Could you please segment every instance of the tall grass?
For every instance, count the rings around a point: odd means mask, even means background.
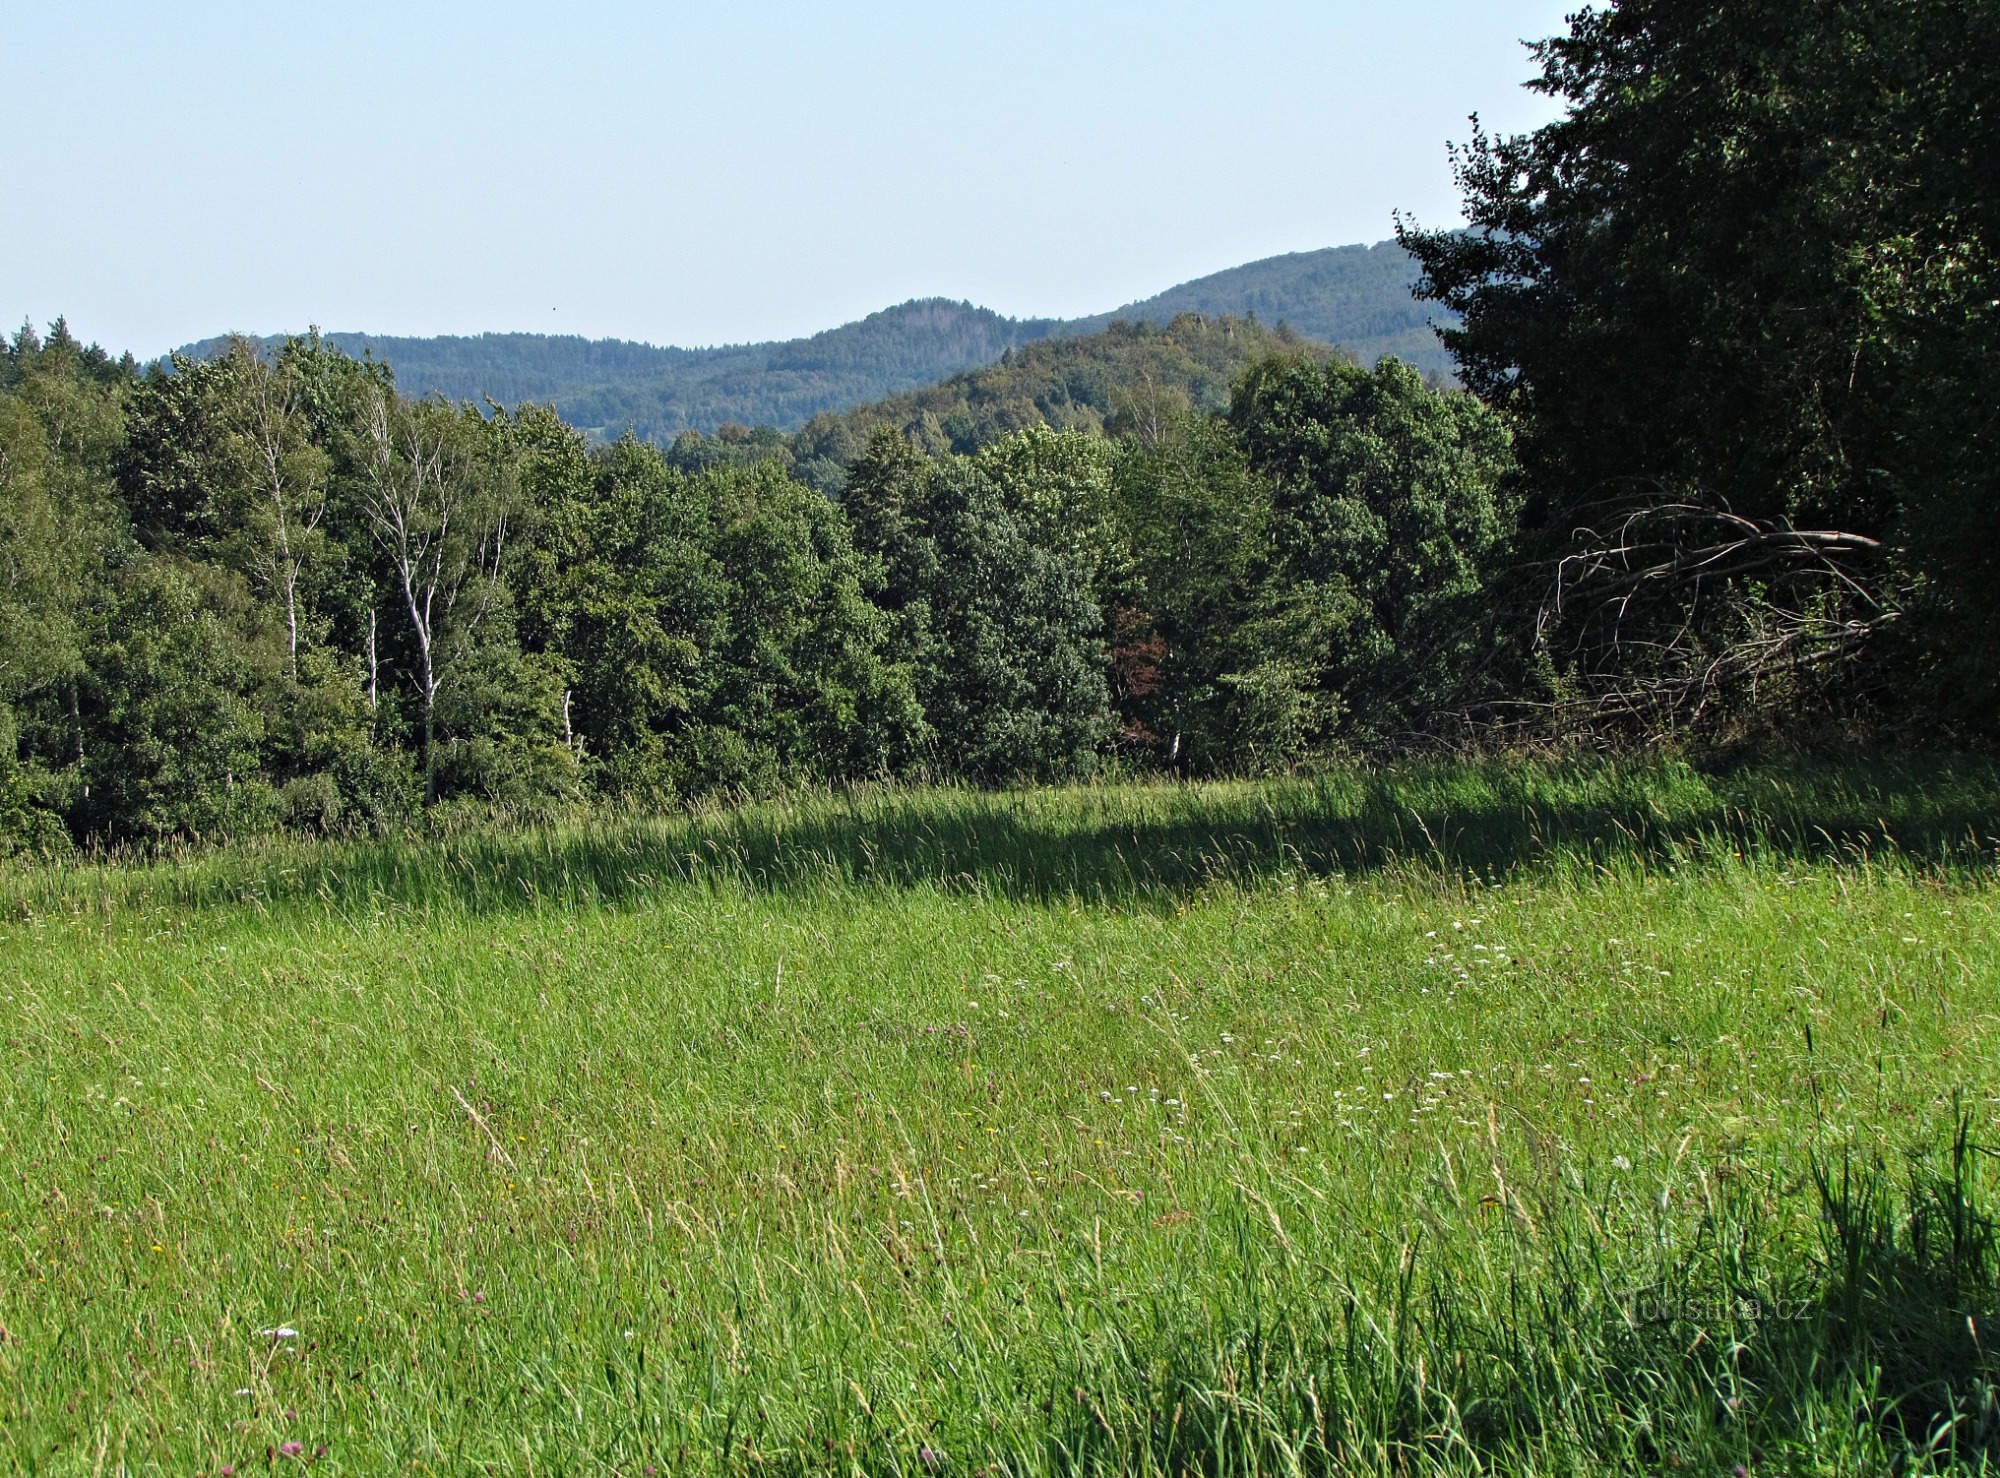
[[[22,862],[0,876],[0,905],[19,914],[154,905],[317,903],[335,909],[514,911],[533,907],[594,908],[646,898],[663,888],[705,884],[788,891],[880,885],[1029,898],[1127,901],[1291,874],[1359,873],[1409,864],[1486,876],[1530,870],[1676,865],[1752,854],[1783,860],[1988,868],[2000,857],[2000,765],[1966,758],[1851,763],[1798,773],[1764,769],[1714,775],[1669,762],[1432,764],[1385,771],[1338,771],[1289,782],[1138,785],[1028,792],[867,787],[736,807],[639,816],[587,812],[566,820],[348,843],[274,839],[65,866]]]
[[[1364,1473],[1977,1471],[2000,1463],[1993,1346],[2000,1000],[1991,765],[1708,776],[1677,767],[1444,766],[1259,785],[825,794],[740,809],[368,843],[266,843],[163,860],[9,872],[0,888],[0,1459],[19,1469],[190,1472],[311,1462],[331,1470]]]

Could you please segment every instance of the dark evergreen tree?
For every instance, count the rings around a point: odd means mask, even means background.
[[[1560,639],[1557,653],[1615,707],[1659,727],[1772,686],[1796,695],[1811,672],[1921,615],[1917,648],[1958,680],[1938,688],[1991,713],[2000,648],[1973,604],[1993,575],[1996,369],[1991,349],[2000,299],[1992,161],[2000,147],[2000,11],[1941,0],[1757,0],[1726,6],[1619,0],[1572,16],[1569,33],[1538,44],[1536,88],[1567,103],[1564,117],[1526,137],[1476,136],[1455,160],[1473,230],[1401,233],[1425,269],[1419,292],[1464,316],[1445,336],[1470,387],[1515,418],[1552,576],[1543,615]],[[1976,638],[1948,655],[1947,632]]]

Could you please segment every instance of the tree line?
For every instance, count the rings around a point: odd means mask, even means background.
[[[695,463],[632,438],[598,448],[544,407],[484,408],[398,395],[389,370],[307,337],[144,372],[77,343],[60,323],[44,338],[24,329],[5,349],[0,401],[0,825],[13,848],[235,835],[278,826],[328,831],[405,826],[435,807],[543,808],[591,798],[652,806],[707,792],[912,776],[993,781],[1082,777],[1109,765],[1214,772],[1285,765],[1418,722],[1482,656],[1466,608],[1504,552],[1510,515],[1508,435],[1495,414],[1391,361],[1372,371],[1307,357],[1269,358],[1241,379],[1226,413],[1175,412],[1126,437],[1027,426],[968,453],[922,450],[905,428],[879,427],[844,469],[837,498],[803,482],[778,458]]]
[[[1107,334],[1102,351],[1021,350],[985,377],[803,429],[596,446],[546,407],[482,408],[399,395],[388,369],[310,337],[141,372],[55,329],[19,333],[0,356],[0,836],[8,848],[398,826],[454,808],[668,803],[697,794],[883,778],[1062,779],[1110,769],[1259,773],[1419,739],[1701,744],[1897,736],[1988,740],[2000,726],[2000,626],[1991,617],[2000,516],[2000,264],[1989,162],[2000,153],[2000,11],[1929,0],[1617,0],[1535,47],[1538,87],[1566,104],[1558,121],[1523,137],[1475,137],[1454,155],[1471,229],[1401,228],[1466,389],[1443,388],[1393,360],[1369,370],[1282,342],[1238,369],[1221,407],[1151,378],[1171,364],[1210,383],[1223,360],[1206,328]]]

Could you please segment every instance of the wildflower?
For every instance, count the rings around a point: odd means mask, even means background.
[[[276,1340],[290,1340],[298,1337],[298,1330],[285,1326],[279,1326],[260,1330],[259,1335]]]

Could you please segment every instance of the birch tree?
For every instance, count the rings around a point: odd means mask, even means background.
[[[232,437],[242,479],[236,520],[244,570],[283,608],[287,640],[287,675],[297,679],[301,624],[301,583],[310,565],[324,556],[326,541],[319,528],[327,512],[330,458],[313,440],[302,403],[302,388],[287,357],[272,365],[266,363],[240,338],[231,347],[233,373]]]
[[[457,667],[476,645],[503,569],[509,513],[503,474],[484,445],[484,428],[475,414],[436,401],[406,402],[377,387],[365,405],[363,513],[399,594],[414,651],[414,682],[419,700],[426,803],[436,800],[437,714],[439,694],[452,682]]]

